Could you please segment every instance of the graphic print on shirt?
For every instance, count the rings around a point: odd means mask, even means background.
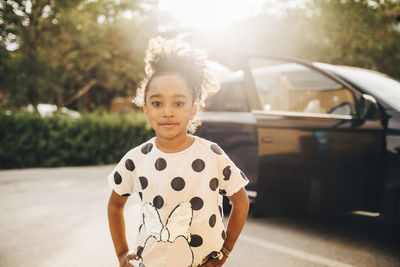
[[[143,204],[143,230],[140,234],[142,240],[145,240],[143,245],[140,249],[140,257],[148,244],[153,242],[163,242],[163,248],[162,253],[170,253],[164,249],[170,250],[174,250],[174,245],[179,237],[185,240],[188,250],[188,255],[182,255],[184,253],[180,253],[183,259],[184,258],[190,259],[187,265],[192,266],[194,259],[194,255],[190,246],[191,238],[190,231],[193,215],[193,210],[191,202],[182,202],[173,209],[166,222],[165,226],[162,224],[160,216],[155,206],[147,202]],[[145,266],[146,262],[146,258],[143,258],[143,262],[141,266]],[[179,240],[180,243],[183,242]]]

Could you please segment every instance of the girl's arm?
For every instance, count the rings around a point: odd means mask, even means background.
[[[232,204],[232,208],[229,220],[226,235],[227,233],[227,237],[223,245],[223,247],[229,251],[233,251],[232,250],[235,244],[243,227],[247,217],[249,209],[249,202],[247,194],[244,188],[241,188],[240,190],[231,196],[229,198]],[[201,266],[208,267],[219,267],[223,265],[227,258],[225,254],[221,260],[217,259],[214,259],[210,261]]]
[[[246,192],[244,188],[242,188],[237,192],[229,197],[228,197],[232,204],[232,208],[228,223],[227,232],[226,231],[227,237],[223,245],[224,248],[230,251],[232,251],[233,248],[241,232],[247,217],[249,209],[249,200]]]
[[[127,197],[123,197],[112,191],[108,204],[108,216],[110,231],[114,245],[116,254],[119,260],[120,266],[132,266],[128,263],[130,259],[140,259],[135,255],[129,252],[129,250],[126,238],[124,217],[123,213],[125,204],[127,200]]]

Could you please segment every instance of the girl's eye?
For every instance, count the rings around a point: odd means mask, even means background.
[[[181,101],[177,101],[179,102],[176,102],[176,106],[183,106],[185,103]]]
[[[161,106],[161,102],[159,101],[155,101],[151,102],[152,105],[156,107],[157,107]]]

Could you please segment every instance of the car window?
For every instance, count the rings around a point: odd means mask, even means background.
[[[352,67],[342,66],[335,66],[331,68],[346,80],[350,81],[354,84],[359,87],[364,88],[369,91],[373,95],[375,95],[383,100],[392,106],[396,110],[400,111],[400,82],[382,73],[370,70]]]
[[[224,82],[221,82],[221,89],[214,95],[208,98],[206,101],[205,111],[211,111],[234,112],[248,112],[249,110],[247,99],[244,93],[244,84],[242,79],[238,80]]]
[[[262,58],[255,58],[250,60],[250,66],[254,81],[259,93],[260,99],[264,110],[269,111],[274,111],[297,112],[346,115],[355,115],[355,104],[352,92],[335,81],[319,72],[300,64],[280,61],[272,61]]]

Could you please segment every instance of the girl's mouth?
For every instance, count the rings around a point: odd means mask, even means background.
[[[160,126],[167,128],[171,128],[175,126],[179,125],[179,123],[159,123],[159,127]]]

